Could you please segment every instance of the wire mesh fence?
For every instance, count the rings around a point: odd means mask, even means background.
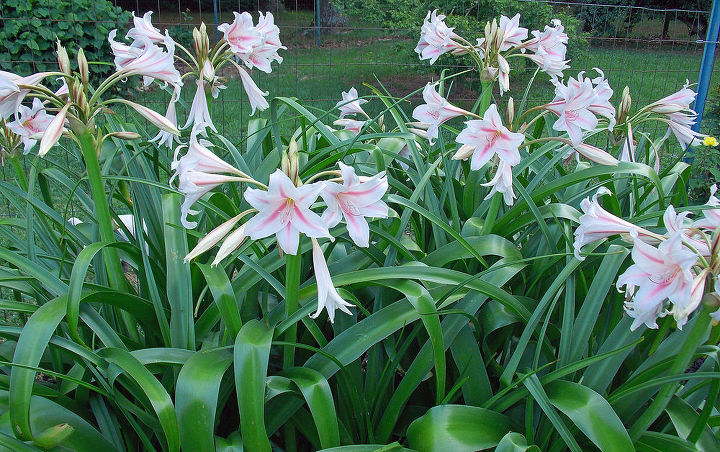
[[[399,97],[415,91],[407,108],[418,102],[421,88],[429,81],[440,79],[443,70],[459,72],[470,68],[463,58],[442,57],[434,66],[420,60],[414,52],[423,18],[430,6],[449,16],[448,23],[471,42],[481,35],[485,22],[500,13],[512,16],[517,9],[522,15],[523,27],[538,29],[555,17],[562,19],[569,37],[570,75],[600,67],[615,90],[613,101],[618,100],[624,86],[631,86],[634,105],[642,105],[679,89],[686,81],[697,82],[710,11],[686,9],[660,9],[618,4],[606,4],[596,0],[578,1],[542,1],[520,0],[502,3],[513,10],[503,10],[492,2],[480,1],[445,0],[429,5],[421,5],[405,0],[274,0],[262,1],[220,0],[110,0],[109,5],[140,15],[153,10],[153,24],[187,46],[192,44],[192,29],[203,22],[207,25],[211,39],[222,37],[216,25],[233,21],[233,11],[272,12],[287,50],[281,52],[284,61],[269,74],[253,71],[253,77],[261,89],[269,91],[271,96],[289,96],[299,98],[312,108],[330,110],[340,98],[340,92],[354,86],[365,96],[370,92],[363,84],[371,84]],[[108,30],[117,26],[121,37],[131,25],[119,22],[117,12],[108,16],[101,0],[3,0],[0,4],[0,20],[4,30],[22,28],[17,37],[21,42],[4,42],[0,48],[0,67],[15,72],[42,69],[38,55],[53,55],[55,38],[76,27],[98,29],[105,37]],[[213,106],[213,119],[219,132],[231,140],[242,141],[250,113],[250,106],[234,69],[229,67],[221,74],[227,78],[226,86]],[[536,66],[522,58],[512,64],[510,96],[517,99],[527,95],[529,104],[545,102],[553,97],[553,87],[546,75],[540,73],[526,94],[525,87],[536,71]],[[454,79],[449,96],[455,104],[470,107],[479,95],[480,81],[473,72]],[[144,89],[131,79],[123,93],[158,111],[164,111],[170,95],[156,86]],[[106,40],[69,43],[99,50]],[[188,107],[194,90],[183,90],[183,100]],[[82,6],[90,11],[83,15],[73,13]],[[113,56],[108,52],[102,60],[111,64]],[[17,45],[27,47],[27,51],[18,50]]]

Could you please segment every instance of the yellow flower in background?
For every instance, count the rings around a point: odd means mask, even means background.
[[[714,137],[710,136],[706,136],[708,137],[705,137],[702,143],[704,146],[708,146],[713,147],[718,146],[718,140]]]

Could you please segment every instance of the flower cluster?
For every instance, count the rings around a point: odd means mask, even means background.
[[[712,287],[709,292],[717,291],[717,278],[720,273],[720,243],[715,232],[720,224],[720,201],[715,196],[716,189],[714,185],[703,218],[693,222],[689,218],[689,212],[677,213],[672,205],[668,206],[663,216],[665,232],[654,232],[636,225],[608,212],[599,203],[598,196],[611,194],[609,190],[603,187],[591,198],[582,201],[581,206],[583,213],[575,233],[575,251],[577,259],[585,259],[580,254],[582,246],[603,239],[619,235],[632,244],[632,265],[617,279],[618,288],[625,287],[627,294],[625,308],[628,315],[634,319],[631,330],[643,324],[650,328],[658,328],[657,319],[671,314],[680,330],[687,322],[689,315],[697,309],[708,287]],[[713,315],[720,320],[720,310]],[[714,280],[715,284],[708,284]]]

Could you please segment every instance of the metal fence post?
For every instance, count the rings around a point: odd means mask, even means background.
[[[710,19],[704,49],[700,71],[697,92],[697,96],[694,104],[694,108],[698,115],[696,122],[692,129],[699,132],[703,116],[709,86],[711,78],[717,39],[720,28],[720,1],[714,0],[712,6]]]

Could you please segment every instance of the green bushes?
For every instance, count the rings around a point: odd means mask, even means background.
[[[4,0],[1,8],[3,16],[7,18],[0,30],[0,39],[6,50],[0,57],[0,68],[19,74],[27,74],[38,71],[45,71],[55,66],[55,40],[72,43],[74,48],[83,48],[89,61],[110,61],[112,57],[107,37],[109,31],[115,28],[120,28],[130,20],[131,14],[105,0],[59,0],[50,2],[38,0]],[[99,67],[93,71],[102,75],[110,72],[113,66]]]

